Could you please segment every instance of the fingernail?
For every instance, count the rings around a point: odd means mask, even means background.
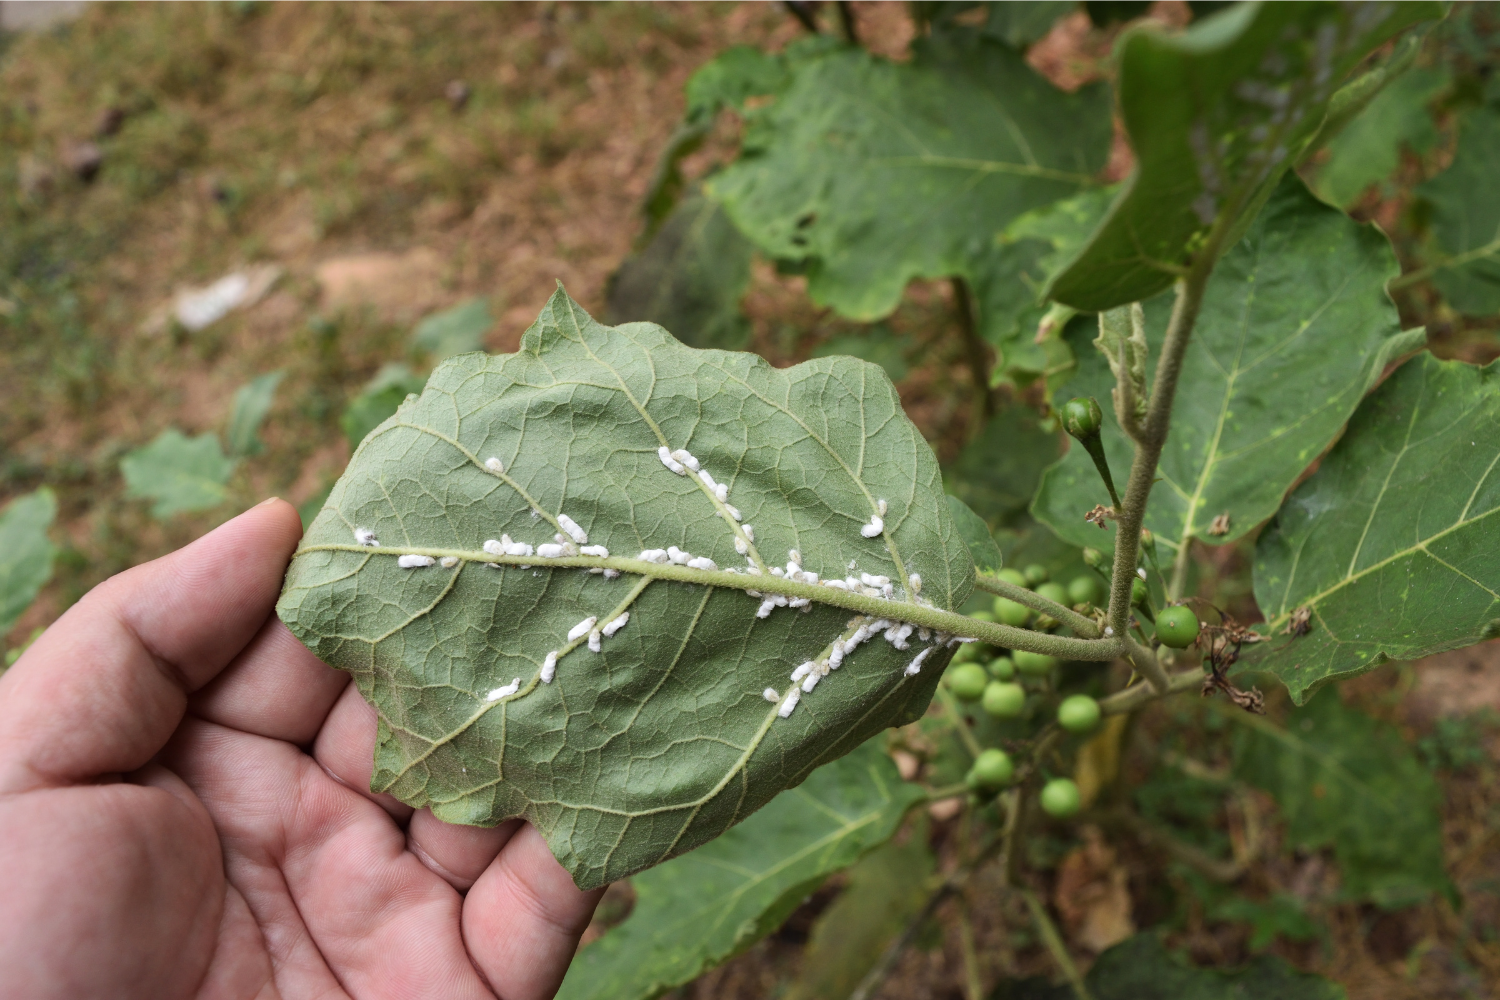
[[[258,503],[256,507],[261,507],[269,505],[279,500],[280,498],[276,496],[272,496]]]

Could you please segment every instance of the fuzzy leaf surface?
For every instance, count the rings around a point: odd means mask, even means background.
[[[1245,648],[1244,663],[1275,673],[1299,701],[1326,681],[1363,672],[1389,659],[1408,660],[1476,643],[1500,633],[1500,554],[1494,545],[1500,498],[1500,367],[1441,361],[1425,352],[1402,366],[1359,407],[1342,438],[1311,477],[1294,491],[1257,542],[1253,585],[1271,640]],[[1294,612],[1309,608],[1309,632],[1297,637],[1282,634]]]
[[[1088,188],[1107,157],[1110,132],[1108,93],[1098,84],[1067,95],[1031,69],[1015,49],[977,33],[948,31],[917,40],[909,63],[897,63],[844,47],[796,66],[793,80],[771,105],[749,118],[740,160],[709,182],[710,196],[723,201],[733,221],[758,247],[776,259],[805,261],[810,296],[848,317],[872,321],[894,310],[909,280],[920,277],[978,276],[995,237],[1012,218]]]
[[[1243,239],[1221,259],[1209,282],[1204,303],[1186,355],[1172,422],[1145,520],[1169,557],[1188,537],[1219,545],[1243,536],[1276,512],[1287,489],[1330,443],[1388,362],[1423,344],[1421,332],[1400,333],[1398,314],[1383,288],[1399,267],[1385,237],[1373,226],[1361,225],[1313,198],[1295,176],[1288,176]],[[1085,450],[1074,446],[1043,478],[1032,512],[1068,542],[1111,550],[1114,535],[1082,520],[1095,504],[1110,504],[1109,496]],[[1095,396],[1104,412],[1103,441],[1117,483],[1124,483],[1134,453],[1108,402],[1114,382],[1104,357],[1091,346],[1089,331],[1070,331],[1079,360],[1078,376],[1056,394],[1056,406],[1073,396]],[[1153,376],[1172,303],[1170,294],[1145,304]],[[1228,514],[1227,532],[1208,534],[1216,517]]]
[[[920,787],[903,782],[881,746],[869,742],[846,757],[818,768],[801,786],[782,792],[755,816],[714,841],[631,880],[637,901],[630,917],[578,954],[558,995],[561,1000],[644,1000],[656,997],[740,953],[777,928],[821,881],[890,839],[909,807],[923,796]]]
[[[56,499],[51,489],[44,488],[15,498],[0,513],[0,642],[52,576],[55,551],[46,534],[56,515]]]
[[[1147,25],[1128,31],[1117,47],[1120,111],[1137,159],[1137,170],[1093,237],[1050,287],[1051,298],[1083,310],[1098,311],[1146,299],[1170,287],[1198,241],[1224,212],[1236,227],[1250,218],[1322,123],[1330,99],[1344,76],[1372,50],[1410,24],[1441,16],[1443,7],[1438,3],[1356,4],[1293,2],[1238,4],[1174,34]]]
[[[833,639],[852,634],[850,607],[920,615],[903,585],[909,572],[922,575],[921,599],[948,611],[963,603],[973,582],[973,562],[950,517],[935,460],[880,368],[848,358],[821,359],[779,371],[753,355],[690,349],[651,323],[603,328],[559,289],[513,355],[454,357],[434,371],[421,398],[409,401],[364,440],[294,558],[277,611],[320,658],[349,672],[381,716],[372,786],[452,822],[487,826],[518,815],[534,823],[580,886],[599,886],[670,858],[717,836],[826,762],[924,710],[949,654],[913,634],[905,652],[876,637],[852,653],[784,718],[761,695],[768,686],[785,696],[794,667],[827,656]],[[532,545],[550,543],[567,514],[608,557],[490,556],[480,547],[504,533]],[[750,553],[762,575],[728,572],[747,563],[735,550],[743,530],[705,482],[669,471],[657,455],[661,446],[691,451],[755,530]],[[892,601],[772,576],[792,548],[823,580],[861,572],[892,578]],[[590,616],[601,626],[628,610],[629,622],[595,654],[568,633]],[[786,606],[760,619],[750,588],[815,595],[807,613]],[[673,546],[713,560],[722,570],[645,562],[636,553]],[[397,554],[455,559],[450,567],[399,568]],[[554,683],[540,681],[546,656],[559,650]],[[862,536],[883,499],[883,533]],[[933,649],[917,674],[903,673],[922,647]],[[354,544],[360,527],[376,533],[378,549]],[[618,580],[587,572],[591,568],[620,570]]]

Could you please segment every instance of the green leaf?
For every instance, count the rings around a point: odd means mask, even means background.
[[[923,796],[919,787],[903,782],[877,740],[869,742],[846,757],[815,770],[800,787],[782,792],[757,814],[714,841],[631,880],[637,899],[630,918],[578,953],[558,995],[560,1000],[644,1000],[656,997],[740,953],[775,929],[827,876],[851,864],[895,834],[906,811]]]
[[[845,355],[876,364],[883,368],[893,383],[899,383],[909,371],[907,355],[914,352],[915,344],[909,335],[897,334],[884,324],[876,324],[861,332],[837,336],[818,344],[813,350],[811,356],[817,358]]]
[[[1326,928],[1305,912],[1303,903],[1295,896],[1278,894],[1267,900],[1256,900],[1238,894],[1230,896],[1211,908],[1208,913],[1209,919],[1250,924],[1251,934],[1248,945],[1252,951],[1261,951],[1279,939],[1294,941],[1309,941],[1326,934]]]
[[[1004,566],[1003,556],[986,523],[959,498],[950,494],[947,500],[956,529],[969,549],[976,571],[983,573],[996,573]]]
[[[1232,972],[1192,967],[1169,953],[1155,933],[1145,932],[1104,951],[1089,972],[1085,981],[1096,1000],[1348,1000],[1342,986],[1320,977],[1300,972],[1276,956],[1259,956],[1243,969]],[[1016,983],[1002,983],[991,995],[991,1000],[1075,1000],[1071,987],[1034,979]]]
[[[1432,282],[1454,309],[1473,315],[1489,315],[1500,311],[1500,199],[1493,196],[1493,166],[1500,158],[1500,109],[1486,104],[1461,118],[1457,150],[1450,168],[1416,188],[1416,194],[1430,205],[1432,240],[1445,257],[1436,262]]]
[[[1108,95],[1101,84],[1067,95],[1036,74],[1012,48],[971,32],[946,32],[916,41],[910,63],[894,63],[847,47],[801,65],[785,91],[748,121],[741,159],[709,182],[710,196],[723,201],[736,226],[773,258],[805,262],[810,296],[848,317],[869,321],[891,313],[912,278],[962,276],[975,280],[995,235],[1018,215],[1088,188],[1107,157],[1110,133]]]
[[[151,511],[153,517],[164,520],[179,512],[192,512],[210,509],[227,500],[226,486],[235,463],[225,456],[217,437],[209,432],[190,439],[175,428],[168,428],[160,433],[151,443],[127,453],[119,462],[129,497],[153,500]]]
[[[978,437],[969,443],[945,470],[946,487],[991,525],[1007,524],[1024,513],[1047,467],[1057,461],[1063,444],[1057,431],[1044,429],[1034,409],[1021,403],[1013,403],[998,412],[988,421]]]
[[[1286,826],[1288,847],[1301,850],[1332,849],[1340,868],[1343,895],[1394,908],[1422,901],[1432,893],[1452,891],[1444,870],[1440,786],[1394,729],[1342,704],[1335,693],[1327,693],[1290,714],[1284,729],[1261,717],[1235,715],[1243,727],[1235,740],[1234,769],[1236,776],[1274,795]]]
[[[0,641],[8,633],[52,576],[55,551],[47,536],[47,531],[53,522],[57,507],[55,497],[50,489],[44,487],[36,491],[16,497],[0,513]]]
[[[276,390],[285,373],[282,369],[258,377],[238,389],[234,396],[225,437],[229,453],[232,457],[243,457],[258,454],[264,447],[257,434],[273,403]]]
[[[359,395],[350,401],[340,419],[341,427],[352,448],[356,448],[371,431],[394,413],[407,396],[422,392],[426,379],[417,375],[405,364],[393,362],[384,365]]]
[[[435,362],[457,355],[482,350],[485,335],[493,324],[487,301],[481,297],[475,297],[450,308],[430,315],[421,320],[413,330],[411,338],[413,346],[426,353]]]
[[[638,253],[627,259],[612,277],[607,296],[607,322],[652,321],[675,331],[683,342],[695,347],[742,348],[748,340],[751,327],[738,306],[749,282],[752,246],[731,224],[720,206],[698,194],[684,199],[665,220],[649,243]]]
[[[693,73],[685,88],[687,109],[685,117],[691,122],[710,118],[724,108],[742,110],[746,101],[753,97],[777,93],[787,85],[789,76],[786,58],[747,45],[738,45],[725,50]]]
[[[1328,445],[1388,363],[1424,343],[1421,331],[1399,332],[1399,315],[1383,289],[1399,267],[1385,238],[1374,226],[1360,225],[1313,198],[1294,175],[1288,175],[1240,243],[1224,256],[1211,278],[1184,365],[1172,423],[1145,521],[1170,556],[1188,537],[1219,545],[1243,536],[1276,512],[1287,489]],[[1114,535],[1082,520],[1088,509],[1111,501],[1086,451],[1077,446],[1045,474],[1032,513],[1072,543],[1111,550]],[[1125,482],[1133,452],[1109,404],[1112,381],[1104,358],[1073,332],[1080,361],[1077,377],[1057,392],[1057,403],[1074,396],[1095,396],[1104,410],[1104,447],[1117,483]],[[1145,304],[1153,374],[1171,307],[1170,295]],[[1229,515],[1225,534],[1208,534],[1218,516]]]
[[[847,872],[848,885],[818,919],[803,954],[797,978],[787,996],[789,1000],[820,1000],[849,997],[865,974],[878,962],[886,946],[922,909],[929,891],[927,881],[935,864],[921,826],[902,844],[888,842],[868,854]]]
[[[1410,660],[1492,638],[1500,628],[1500,556],[1494,545],[1496,512],[1500,507],[1500,368],[1445,362],[1424,353],[1401,367],[1357,409],[1346,433],[1313,475],[1293,492],[1257,543],[1253,588],[1272,640],[1245,647],[1244,662],[1273,672],[1299,701],[1329,679],[1361,673],[1389,659]],[[1304,607],[1310,610],[1309,632],[1297,638],[1281,634],[1295,612]]]
[[[1389,177],[1397,168],[1402,147],[1407,147],[1419,154],[1429,151],[1438,138],[1429,103],[1449,85],[1450,72],[1439,68],[1414,68],[1399,76],[1374,97],[1365,109],[1328,143],[1329,157],[1317,174],[1315,189],[1319,196],[1333,204],[1344,206],[1354,201],[1371,185]]]
[[[786,694],[794,667],[829,656],[831,641],[854,633],[850,610],[939,620],[908,599],[907,574],[921,574],[921,600],[952,611],[972,587],[973,563],[950,518],[935,459],[878,367],[847,358],[822,359],[782,370],[752,355],[690,349],[650,323],[603,328],[559,289],[512,356],[464,355],[437,368],[420,398],[407,403],[363,441],[292,562],[278,611],[291,630],[326,662],[348,671],[381,714],[373,786],[451,822],[486,825],[525,815],[582,887],[604,884],[673,857],[720,834],[820,765],[925,710],[948,653],[914,632],[905,651],[877,638],[859,647],[785,718],[761,697],[767,686]],[[489,539],[551,545],[565,514],[611,556],[490,555],[480,548]],[[862,572],[891,577],[893,600],[779,577],[769,571],[792,551],[825,579]],[[727,504],[700,478],[673,475],[657,448],[688,449],[727,490]],[[566,636],[586,617],[602,625],[629,610],[629,623],[596,654]],[[636,554],[671,545],[730,569],[658,564]],[[746,589],[810,598],[810,611],[764,608]],[[735,546],[747,540],[728,503],[754,527],[751,576]],[[401,554],[454,559],[449,567],[399,568]],[[882,499],[886,502],[883,535],[863,536]],[[540,680],[549,651],[560,651],[554,684]],[[355,545],[357,528],[375,532],[380,547]],[[922,649],[934,650],[916,675],[903,673]],[[624,572],[617,580],[587,570]]]
[[[1128,31],[1117,45],[1120,111],[1139,165],[1099,230],[1051,286],[1050,297],[1082,310],[1100,311],[1148,298],[1170,287],[1197,245],[1222,214],[1235,231],[1246,224],[1322,122],[1333,88],[1373,49],[1410,24],[1442,15],[1441,4],[1414,2],[1382,6],[1327,3],[1242,3],[1173,34],[1148,24]]]

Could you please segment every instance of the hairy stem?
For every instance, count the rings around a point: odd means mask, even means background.
[[[974,316],[969,286],[963,278],[952,278],[951,284],[955,308],[973,381],[976,401],[980,404],[980,412],[986,420],[994,414],[993,396],[989,385],[989,348],[979,336]]]
[[[1159,693],[1146,683],[1134,685],[1099,701],[1101,713],[1107,715],[1132,712],[1157,699],[1189,690],[1201,684],[1204,674],[1201,667],[1195,667],[1167,676],[1166,691]]]
[[[1113,505],[1117,511],[1121,506],[1122,502],[1117,492],[1099,434],[1096,434],[1080,441],[1092,460],[1107,489]]]
[[[1125,654],[1137,671],[1159,695],[1169,692],[1170,680],[1155,654],[1148,648],[1138,643],[1127,634],[1124,638]]]
[[[988,592],[1008,599],[1039,612],[1051,616],[1069,627],[1074,633],[1084,638],[1093,639],[1101,636],[1102,632],[1093,620],[1065,606],[1052,601],[1028,589],[1010,583],[992,574],[977,573],[975,582],[977,587]]]

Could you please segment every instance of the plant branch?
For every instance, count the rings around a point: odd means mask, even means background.
[[[803,0],[785,0],[784,5],[788,12],[792,14],[806,30],[813,34],[819,34],[820,32],[812,13],[811,6]]]
[[[846,0],[838,0],[836,5],[842,30],[846,41],[852,45],[857,45],[859,42],[854,13],[851,4]]]
[[[1191,534],[1185,534],[1181,540],[1173,561],[1172,574],[1167,594],[1168,602],[1180,600],[1185,587],[1190,558],[1192,538]]]
[[[1069,955],[1058,931],[1040,900],[1032,890],[1020,890],[1044,943],[1072,987],[1078,1000],[1092,1000],[1092,997],[1079,971]]]
[[[1127,634],[1123,641],[1126,656],[1139,673],[1143,676],[1158,695],[1166,694],[1170,686],[1169,678],[1155,654],[1147,647],[1138,643]]]
[[[969,918],[969,904],[964,894],[959,893],[959,903],[958,924],[961,950],[965,972],[965,1000],[984,1000],[980,966],[971,922]]]
[[[1160,698],[1187,691],[1200,684],[1205,676],[1201,667],[1195,667],[1168,676],[1166,691],[1159,695],[1149,684],[1143,683],[1125,689],[1099,701],[1101,713],[1107,715],[1132,712],[1147,704]]]
[[[1010,600],[1052,617],[1066,625],[1076,634],[1084,638],[1093,639],[1098,638],[1103,634],[1093,619],[1078,613],[1067,607],[1044,597],[1029,589],[1012,584],[993,574],[977,573],[975,583],[982,590]]]
[[[955,277],[950,280],[956,312],[973,381],[976,399],[980,404],[982,416],[987,419],[994,414],[994,402],[989,383],[990,379],[988,351],[988,346],[978,335],[969,286],[963,278]]]
[[[972,757],[978,758],[983,750],[965,719],[954,695],[944,685],[939,685],[936,694],[944,708],[952,718],[961,741]]]

